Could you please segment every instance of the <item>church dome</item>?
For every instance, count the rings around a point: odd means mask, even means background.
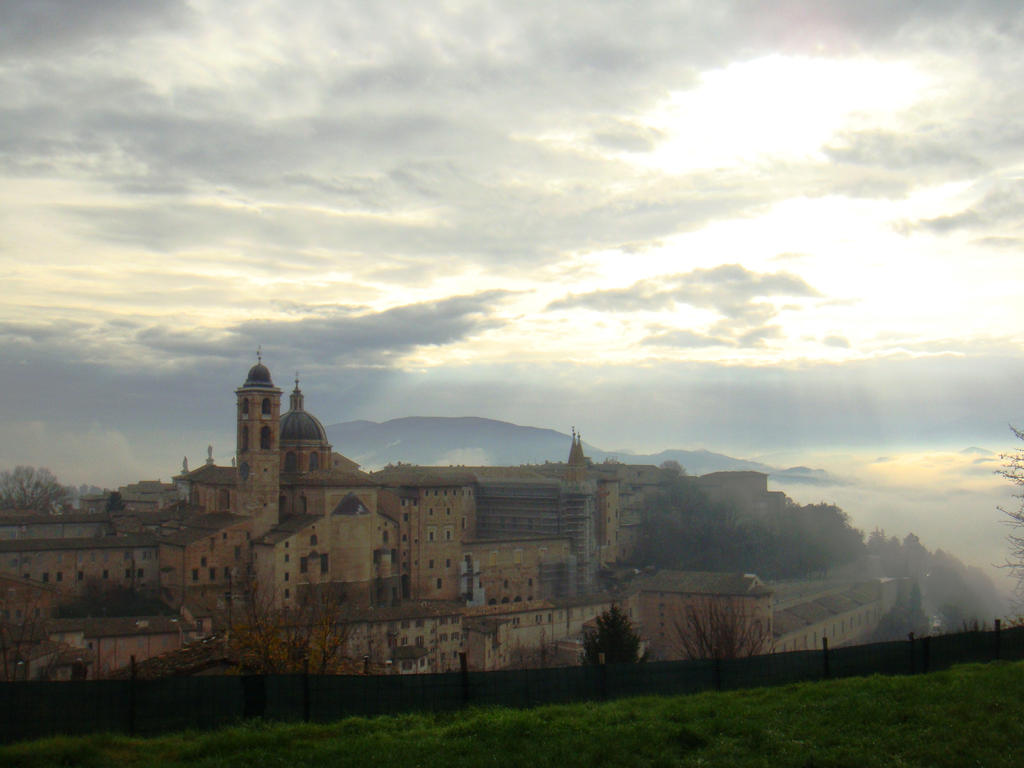
[[[274,387],[269,370],[262,362],[259,362],[249,370],[244,387]]]
[[[289,442],[310,442],[327,443],[327,438],[325,428],[315,416],[303,410],[292,410],[283,415],[281,419],[280,440],[282,444]]]
[[[290,399],[290,410],[281,417],[280,427],[280,440],[281,444],[290,443],[308,443],[312,442],[325,445],[327,444],[326,430],[317,418],[304,410],[304,397],[298,385],[298,378]]]

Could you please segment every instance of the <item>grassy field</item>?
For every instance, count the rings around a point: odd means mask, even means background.
[[[485,766],[552,768],[611,766],[751,766],[807,768],[885,766],[1018,766],[1024,764],[1024,662],[961,666],[948,671],[913,677],[853,679],[681,697],[625,699],[608,703],[550,706],[527,710],[491,709],[442,714],[349,719],[328,725],[274,725],[250,723],[219,731],[176,734],[146,740],[110,735],[55,738],[0,747],[0,766],[180,766],[188,768],[286,766],[372,766],[378,768]]]

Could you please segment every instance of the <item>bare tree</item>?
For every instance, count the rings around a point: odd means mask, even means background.
[[[230,652],[244,668],[270,674],[296,673],[306,671],[316,674],[331,674],[340,672],[346,660],[345,652],[348,638],[348,627],[344,619],[341,599],[328,585],[312,586],[298,591],[296,606],[276,608],[271,599],[254,584],[246,593],[244,609],[240,618],[232,624],[229,645]]]
[[[1009,569],[1016,582],[1016,599],[1024,606],[1024,490],[1020,490],[1013,496],[1020,501],[1016,508],[1012,509],[997,507],[1005,516],[1004,523],[1010,528],[1007,537],[1008,551],[1005,567]],[[1024,489],[1024,448],[1019,448],[1014,452],[1000,455],[1004,465],[999,473],[1019,489]],[[1010,428],[1018,440],[1024,441],[1024,432],[1012,426]]]
[[[684,608],[680,617],[675,620],[676,641],[680,652],[687,659],[729,659],[749,657],[767,652],[770,648],[770,629],[758,611],[745,600],[723,596],[708,596],[698,597]]]
[[[73,490],[61,484],[49,469],[20,465],[13,470],[0,473],[0,509],[31,510],[46,514],[57,512],[71,497]]]

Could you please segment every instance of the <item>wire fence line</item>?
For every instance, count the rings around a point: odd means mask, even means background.
[[[420,675],[354,676],[282,675],[236,675],[165,678],[157,680],[110,680],[67,682],[0,682],[0,742],[6,743],[52,735],[109,732],[149,735],[188,729],[210,729],[252,718],[285,721],[330,721],[353,715],[367,716],[408,712],[454,710],[470,706],[503,706],[522,707],[646,695],[671,695],[785,684],[794,682],[876,674],[915,674],[947,668],[958,663],[1024,659],[1024,627],[1002,629],[997,621],[995,629],[829,649],[826,640],[820,650],[787,652],[740,659],[684,661]]]

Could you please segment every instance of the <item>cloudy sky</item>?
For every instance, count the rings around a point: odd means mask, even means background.
[[[827,468],[848,483],[828,492],[868,529],[879,523],[896,533],[932,525],[924,540],[993,561],[1001,534],[994,506],[1009,495],[992,473],[1012,441],[1007,423],[1024,423],[1024,305],[1024,16],[1015,2],[718,2],[398,3],[75,0],[5,0],[0,7],[0,295],[0,464],[45,463],[67,481],[111,485],[174,473],[184,453],[201,460],[208,442],[225,464],[232,451],[233,394],[259,346],[279,385],[300,371],[308,405],[325,423],[416,415],[480,415],[564,430],[577,425],[588,442],[609,449],[701,448]],[[784,489],[808,502],[822,490]]]

